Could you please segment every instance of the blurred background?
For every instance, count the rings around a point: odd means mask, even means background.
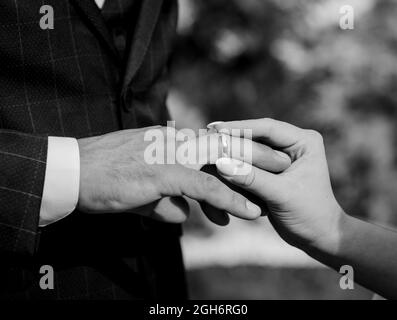
[[[169,98],[169,108],[178,128],[204,128],[210,121],[270,117],[320,131],[324,136],[333,184],[337,199],[350,214],[384,225],[397,225],[397,173],[396,148],[397,126],[397,1],[389,0],[282,0],[180,0],[179,37],[171,72],[173,88]],[[186,225],[183,240],[184,259],[187,267],[191,299],[371,299],[372,293],[358,286],[353,290],[340,290],[339,285],[340,275],[313,260],[302,252],[291,247],[278,238],[265,217],[253,223],[233,219],[228,227],[218,227],[208,222],[197,207],[193,205],[191,218]],[[339,9],[344,5],[352,5],[355,11],[355,30],[341,30],[339,26]]]

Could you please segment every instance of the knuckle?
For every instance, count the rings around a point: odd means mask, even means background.
[[[177,133],[178,131],[173,127],[166,127],[166,142],[168,143],[172,142],[175,143],[176,141]]]
[[[237,208],[241,207],[243,200],[242,196],[236,193],[237,192],[232,192],[231,197],[231,202],[233,207],[236,208]]]
[[[160,126],[158,129],[163,133],[165,134],[167,131],[167,127],[163,126]]]
[[[167,127],[168,132],[172,135],[176,136],[176,135],[178,131],[178,130],[173,127]]]
[[[194,194],[201,200],[207,198],[208,196],[213,194],[216,190],[217,189],[216,178],[210,175],[200,172],[196,172],[192,170],[191,174],[190,172],[191,179],[188,180],[192,183],[187,183],[188,187],[189,188],[194,191]]]
[[[323,143],[323,139],[322,134],[315,130],[306,130],[307,135],[311,141],[315,142],[316,143]]]
[[[264,117],[263,119],[262,117],[262,122],[265,124],[270,124],[272,121],[272,119],[268,117]]]
[[[201,194],[203,190],[202,185],[202,178],[200,173],[197,174],[193,171],[188,170],[190,171],[186,172],[188,180],[185,180],[185,183],[188,188],[192,188],[192,190],[194,190],[196,194]]]
[[[273,119],[269,118],[262,118],[262,125],[265,127],[269,129],[271,128],[273,123]]]
[[[245,187],[250,187],[254,184],[255,178],[255,176],[252,171],[251,173],[244,176],[242,180],[242,185]]]
[[[211,175],[207,175],[203,177],[204,181],[204,185],[207,191],[210,192],[214,192],[218,190],[219,190],[219,186],[218,179],[215,177]]]
[[[168,126],[161,126],[159,129],[164,137],[165,137],[165,141],[168,141],[168,139],[175,139],[177,131],[174,127]]]

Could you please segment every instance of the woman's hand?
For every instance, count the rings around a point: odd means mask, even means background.
[[[235,159],[221,158],[216,163],[218,171],[225,179],[255,194],[266,202],[269,212],[269,219],[282,238],[291,244],[305,250],[315,247],[323,247],[329,250],[337,250],[338,247],[340,228],[345,216],[334,196],[331,186],[323,141],[320,133],[310,130],[304,130],[289,124],[271,119],[252,120],[217,123],[211,127],[218,131],[235,135],[247,128],[252,130],[252,138],[263,141],[268,145],[289,155],[292,161],[292,165],[282,173],[275,174]]]
[[[210,220],[219,224],[225,224],[225,211],[244,219],[255,219],[261,215],[261,208],[239,193],[231,189],[217,178],[200,170],[204,165],[214,163],[219,157],[221,135],[214,133],[189,139],[173,128],[156,126],[152,127],[119,131],[100,136],[87,138],[79,140],[80,160],[80,171],[79,210],[89,213],[130,212],[170,223],[184,222],[188,213],[188,207],[182,197],[186,196],[202,203]],[[243,161],[253,152],[256,157],[251,160],[257,167],[274,172],[279,172],[290,166],[290,161],[283,158],[270,148],[248,140],[233,137],[228,139],[228,144],[241,153],[236,151]]]

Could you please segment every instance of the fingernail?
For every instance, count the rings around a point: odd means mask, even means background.
[[[281,158],[286,159],[289,161],[291,161],[290,157],[285,153],[277,150],[275,150],[275,154],[276,152]]]
[[[231,159],[229,158],[221,158],[216,161],[216,165],[218,169],[223,174],[229,176],[233,176],[237,174],[238,168],[237,164]]]
[[[208,130],[209,129],[213,129],[214,126],[218,124],[223,123],[223,121],[215,121],[217,122],[212,122],[207,125]]]
[[[261,208],[255,204],[251,202],[248,200],[246,200],[246,207],[248,211],[248,212],[252,213],[253,216],[258,217],[261,215]]]

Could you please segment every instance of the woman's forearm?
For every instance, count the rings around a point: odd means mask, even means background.
[[[315,247],[306,251],[313,257],[323,263],[339,271],[341,266],[348,265],[352,267],[354,271],[354,281],[379,294],[386,298],[397,299],[397,232],[375,225],[368,223],[344,214],[339,223],[339,236],[331,241],[337,241],[337,243]]]

